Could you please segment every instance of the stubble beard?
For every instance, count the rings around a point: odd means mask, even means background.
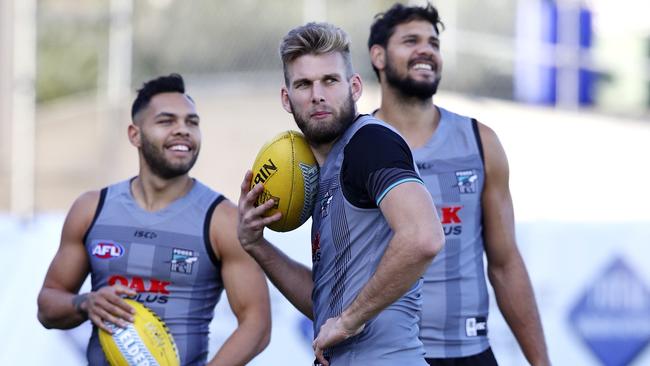
[[[395,69],[387,54],[386,59],[385,77],[388,84],[397,90],[407,99],[415,98],[419,101],[427,101],[433,97],[436,93],[442,76],[437,72],[436,77],[433,81],[417,81],[411,78],[407,74],[405,77],[401,77]]]
[[[141,138],[142,144],[141,151],[144,159],[153,174],[164,179],[172,179],[187,174],[193,167],[198,157],[198,147],[196,150],[192,158],[187,162],[176,164],[174,164],[165,158],[162,151],[161,151],[143,134]]]
[[[316,146],[333,142],[344,133],[354,120],[356,115],[356,106],[350,90],[347,100],[338,111],[334,111],[333,116],[333,121],[330,123],[309,122],[309,117],[298,113],[291,100],[289,102],[293,111],[292,114],[297,125],[300,129],[309,143]]]

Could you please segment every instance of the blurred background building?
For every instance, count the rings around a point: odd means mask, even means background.
[[[142,82],[160,74],[183,73],[201,112],[204,146],[193,175],[236,200],[241,177],[263,142],[281,130],[295,128],[292,119],[280,106],[281,65],[277,50],[280,39],[290,28],[307,21],[330,21],[348,30],[353,42],[353,63],[366,82],[360,112],[370,112],[379,104],[378,89],[368,58],[366,42],[373,15],[388,8],[395,1],[377,0],[219,0],[86,0],[0,0],[0,155],[0,248],[11,257],[8,271],[23,282],[0,285],[0,291],[21,291],[0,299],[1,324],[30,324],[7,344],[0,343],[0,364],[12,364],[30,348],[18,345],[37,338],[50,345],[42,354],[61,358],[61,364],[82,363],[85,331],[60,332],[41,329],[35,318],[35,296],[56,247],[64,213],[80,193],[137,174],[137,157],[126,138],[131,99]],[[650,204],[648,160],[650,152],[650,3],[632,0],[501,0],[475,1],[435,0],[446,28],[441,34],[444,63],[443,79],[436,103],[483,121],[497,131],[508,153],[521,250],[528,264],[542,313],[552,358],[555,365],[650,365],[650,323],[650,270],[643,259],[650,255]],[[256,365],[309,362],[309,334],[298,314],[274,291],[274,341]],[[521,365],[524,359],[492,303],[491,336],[498,360],[504,365]],[[225,308],[219,308],[211,348],[216,350],[233,322]],[[301,258],[308,233],[303,229],[288,236],[277,236],[294,255]],[[25,365],[41,363],[34,353]],[[27,317],[9,318],[13,310]]]
[[[123,132],[117,123],[128,123],[127,109],[133,92],[146,78],[174,71],[187,76],[195,89],[228,94],[247,89],[277,88],[280,82],[277,49],[280,37],[292,26],[307,20],[326,20],[345,27],[353,39],[353,61],[369,87],[375,87],[375,78],[367,58],[366,40],[373,15],[391,5],[393,1],[363,0],[353,2],[340,0],[226,1],[195,0],[190,3],[170,0],[100,0],[80,2],[67,0],[2,0],[0,39],[0,99],[3,160],[0,164],[0,208],[25,215],[36,210],[64,208],[81,188],[92,187],[124,173],[114,163],[115,144]],[[562,110],[594,112],[628,119],[647,120],[650,109],[650,24],[644,18],[650,11],[648,3],[629,0],[611,1],[545,0],[493,0],[482,2],[443,0],[436,2],[445,24],[442,49],[446,61],[441,90],[476,98],[491,98],[554,107]],[[57,149],[43,148],[59,133],[72,138],[66,127],[87,137],[83,155],[71,145],[56,143]],[[70,193],[53,194],[52,180],[79,182],[57,185],[70,188]],[[88,158],[72,164],[69,159],[82,156]]]

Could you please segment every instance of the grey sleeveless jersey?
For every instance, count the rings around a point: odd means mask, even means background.
[[[421,176],[432,196],[442,223],[446,239],[445,247],[434,259],[424,276],[423,297],[423,310],[420,336],[425,346],[427,358],[447,358],[468,356],[482,352],[489,347],[487,333],[488,299],[483,260],[482,212],[481,199],[484,180],[484,171],[480,141],[476,127],[471,119],[439,108],[441,115],[440,123],[431,139],[424,146],[413,151]]]
[[[210,217],[217,204],[224,198],[195,179],[192,189],[183,197],[176,200],[164,209],[149,213],[138,206],[130,191],[130,181],[126,180],[103,190],[95,218],[83,241],[90,259],[92,290],[95,291],[107,285],[120,284],[134,289],[137,293],[134,299],[146,305],[163,319],[169,328],[177,345],[182,365],[202,365],[206,363],[208,350],[208,332],[214,309],[223,289],[219,264],[210,245],[208,235]],[[98,339],[97,328],[93,327],[92,335],[88,345],[87,356],[90,365],[107,365]]]
[[[327,319],[341,314],[352,302],[374,273],[392,236],[392,232],[379,209],[364,209],[356,207],[346,200],[341,189],[340,173],[344,155],[344,148],[356,132],[362,127],[371,123],[381,124],[396,132],[393,128],[370,116],[360,116],[334,145],[320,171],[319,191],[313,214],[312,232],[313,272],[314,286],[312,296],[314,311],[314,333],[316,334]],[[398,366],[426,365],[422,343],[418,338],[421,303],[421,279],[402,297],[368,322],[362,333],[326,351],[333,366],[354,365]]]

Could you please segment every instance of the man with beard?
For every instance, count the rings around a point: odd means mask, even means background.
[[[216,305],[224,287],[231,308],[238,320],[238,326],[209,363],[215,365],[243,365],[265,348],[270,338],[270,309],[268,291],[263,272],[242,248],[237,239],[237,208],[221,195],[188,175],[198,156],[201,140],[198,115],[193,101],[185,92],[184,81],[180,75],[173,74],[145,82],[132,106],[132,123],[128,128],[129,141],[139,150],[139,175],[100,190],[85,193],[76,200],[69,212],[63,227],[60,246],[51,264],[38,299],[38,319],[47,328],[69,329],[89,319],[94,324],[86,355],[90,365],[107,365],[98,340],[98,328],[111,333],[106,321],[125,328],[132,320],[133,309],[122,299],[126,297],[143,303],[165,321],[175,339],[182,365],[203,365],[207,362],[209,325]],[[93,290],[83,294],[77,293],[90,272]]]
[[[410,151],[401,136],[387,125],[369,115],[357,115],[355,104],[362,92],[362,80],[353,70],[350,59],[350,42],[346,33],[333,25],[322,23],[309,23],[291,30],[283,39],[280,48],[284,69],[285,84],[281,91],[282,105],[293,117],[309,143],[320,167],[319,191],[312,217],[312,270],[292,260],[262,237],[264,226],[280,218],[280,213],[264,218],[263,213],[275,204],[272,199],[255,208],[254,203],[263,190],[261,183],[249,190],[252,174],[248,171],[241,186],[239,239],[244,247],[258,262],[278,289],[303,313],[314,321],[314,352],[318,363],[326,365],[426,365],[422,345],[418,338],[418,327],[421,304],[421,275],[443,244],[443,234],[432,201],[416,171]]]
[[[513,210],[508,184],[508,166],[505,153],[495,133],[488,127],[470,118],[453,113],[435,105],[432,100],[441,78],[442,60],[440,52],[439,28],[441,24],[437,10],[429,4],[423,7],[396,4],[386,12],[377,16],[371,28],[368,44],[373,67],[380,81],[382,94],[381,106],[374,114],[400,131],[410,146],[424,182],[440,212],[447,244],[425,272],[423,290],[423,312],[420,335],[425,347],[427,360],[430,365],[497,365],[487,338],[488,296],[484,273],[483,254],[487,255],[487,270],[499,307],[530,363],[536,365],[549,365],[542,327],[529,277],[515,241]]]

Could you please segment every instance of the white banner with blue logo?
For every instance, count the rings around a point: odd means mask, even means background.
[[[549,350],[554,365],[603,365],[607,366],[650,365],[650,267],[646,264],[650,256],[650,223],[566,222],[518,222],[517,229],[519,246],[530,273],[544,325]],[[36,320],[36,298],[49,263],[54,254],[63,219],[61,215],[43,216],[26,225],[7,217],[0,217],[0,235],[5,256],[5,281],[0,282],[2,323],[6,332],[0,343],[0,365],[31,365],[50,364],[85,365],[85,350],[90,330],[89,323],[70,331],[46,330]],[[309,365],[313,359],[311,348],[311,322],[295,310],[272,286],[273,331],[270,346],[250,365]],[[492,295],[488,328],[492,346],[500,366],[517,366],[526,364],[513,337],[498,311]],[[294,258],[308,265],[310,260],[309,223],[294,232],[280,234],[268,232],[267,237]],[[211,327],[210,354],[214,354],[237,324],[224,297],[216,309],[214,322]]]

